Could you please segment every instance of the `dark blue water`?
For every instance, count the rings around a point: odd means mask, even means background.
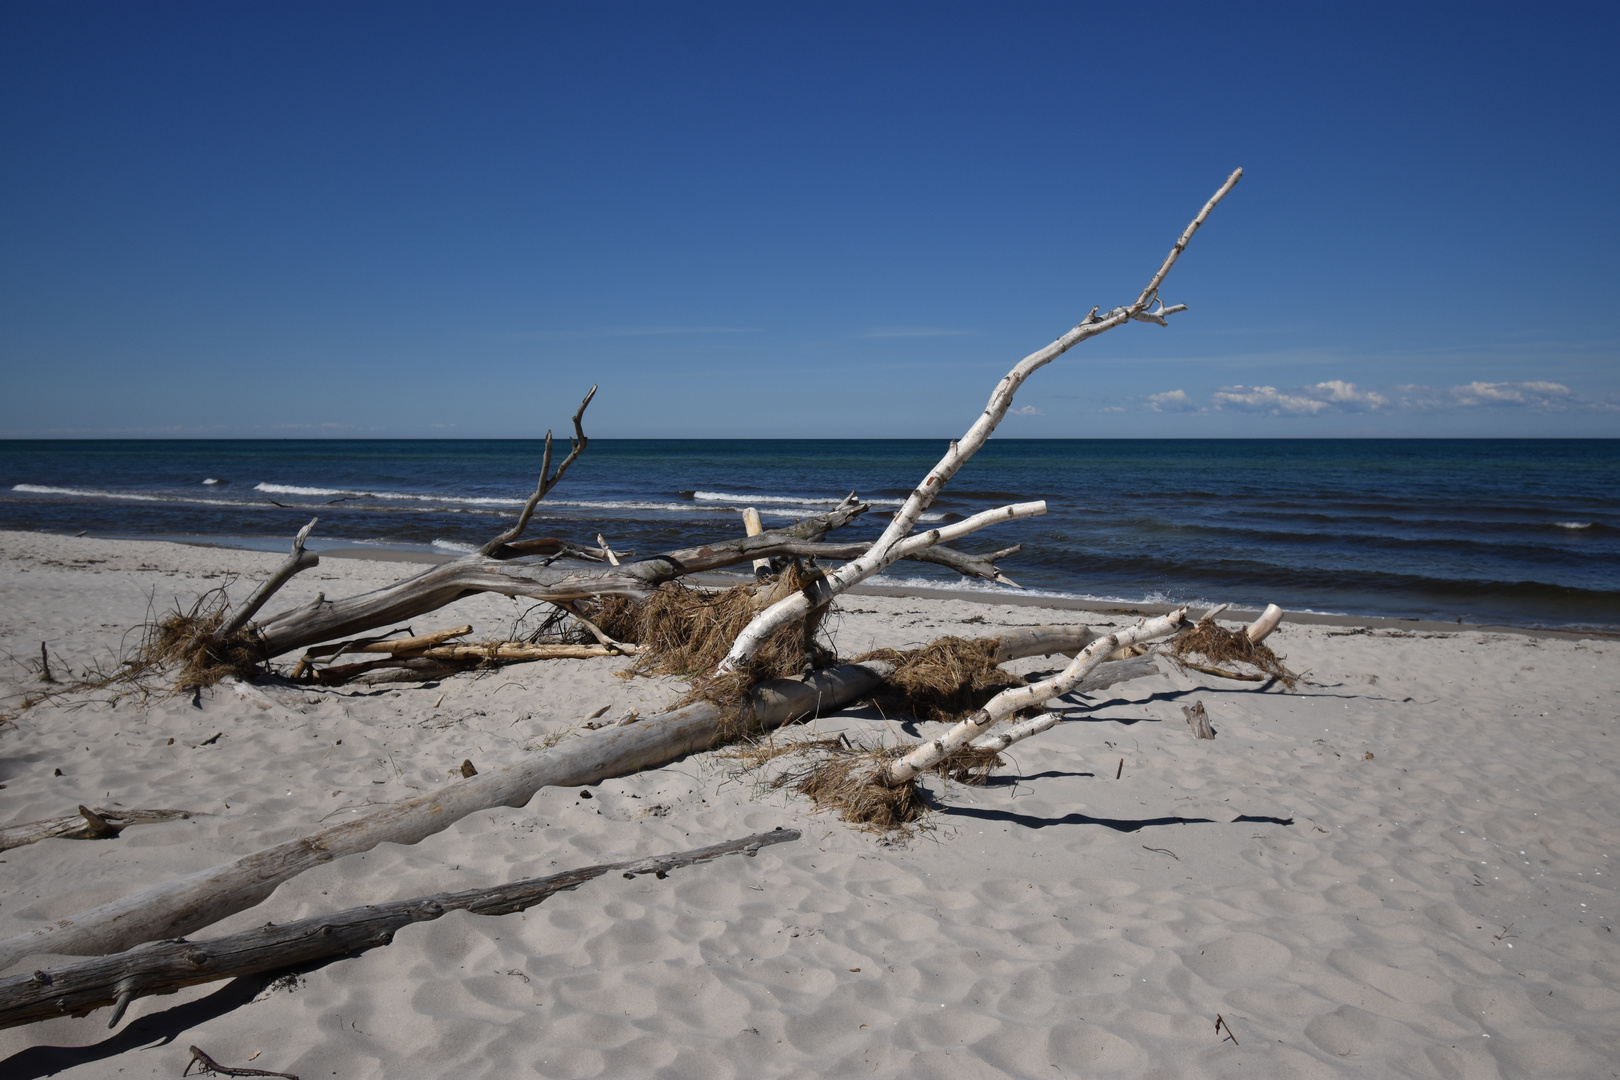
[[[1009,575],[1032,589],[1111,599],[1216,601],[1363,614],[1620,630],[1620,440],[995,440],[958,475],[933,508],[946,520],[1012,501],[1046,499],[1048,516],[989,529],[957,545],[977,552],[1022,543],[1025,550],[1003,565]],[[321,441],[0,441],[0,527],[100,534],[272,539],[278,547],[312,515],[319,514],[318,536],[331,541],[464,549],[500,531],[533,487],[541,444],[527,441]],[[772,525],[825,508],[853,489],[879,508],[837,536],[868,538],[944,450],[943,441],[814,441],[596,440],[539,512],[529,532],[590,542],[600,530],[616,549],[648,553],[740,533],[740,507],[754,504]],[[945,580],[950,576],[917,564],[901,564],[888,577]]]

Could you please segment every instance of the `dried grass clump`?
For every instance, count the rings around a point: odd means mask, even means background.
[[[897,664],[874,701],[882,711],[907,713],[923,721],[955,722],[981,708],[997,694],[1008,688],[1025,685],[1025,680],[998,667],[995,658],[1000,643],[992,638],[968,639],[947,636],[920,649],[906,651],[879,649],[856,658],[856,662],[883,660]]]
[[[260,657],[250,632],[243,629],[223,642],[213,636],[227,618],[228,608],[222,593],[217,591],[200,597],[188,611],[177,610],[147,626],[145,636],[131,664],[131,675],[165,667],[173,672],[175,689],[208,687],[227,677],[247,677],[256,670]]]
[[[803,675],[806,665],[803,621],[780,628],[755,655],[747,669],[716,677],[711,675],[744,627],[768,604],[804,586],[795,569],[790,567],[766,593],[746,584],[714,593],[675,582],[662,583],[645,601],[609,595],[590,605],[585,614],[612,638],[644,647],[634,669],[645,674],[676,675],[694,680],[694,690],[680,704],[700,699],[727,704],[739,704],[755,681]],[[837,663],[835,654],[818,641],[811,644],[810,666],[817,669]]]
[[[810,798],[818,811],[834,811],[845,821],[869,831],[907,834],[928,809],[915,780],[892,788],[878,780],[878,772],[891,761],[905,753],[907,748],[873,748],[838,740],[828,740],[832,745],[797,767],[786,770],[772,781],[772,788],[788,787]]]
[[[913,749],[908,746],[884,748],[852,742],[842,735],[832,737],[770,739],[744,743],[721,752],[720,756],[740,762],[745,771],[761,768],[788,756],[798,759],[764,784],[772,790],[790,789],[810,798],[817,811],[835,811],[842,819],[870,832],[908,834],[929,808],[915,780],[892,788],[879,779],[880,772],[892,761]],[[970,747],[937,764],[932,771],[965,784],[984,784],[993,769],[1005,763],[995,751]]]
[[[1243,631],[1231,631],[1210,620],[1203,620],[1192,629],[1174,637],[1169,644],[1169,654],[1178,661],[1186,663],[1191,656],[1198,655],[1217,666],[1237,662],[1248,664],[1292,689],[1297,677],[1283,666],[1276,654],[1265,644],[1252,642]]]

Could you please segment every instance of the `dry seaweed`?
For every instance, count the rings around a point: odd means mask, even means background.
[[[929,808],[915,780],[889,787],[879,777],[884,766],[913,749],[909,746],[883,748],[852,741],[842,735],[830,737],[776,738],[747,742],[721,752],[720,756],[740,762],[744,771],[757,769],[786,757],[798,758],[764,784],[772,790],[790,789],[808,797],[818,811],[834,811],[844,820],[868,831],[907,834]],[[931,771],[965,784],[984,784],[993,770],[1005,763],[995,751],[970,746],[937,764]]]
[[[228,677],[248,677],[258,669],[259,653],[250,631],[243,630],[222,641],[214,635],[227,618],[228,606],[223,590],[212,590],[196,600],[189,610],[176,610],[146,627],[146,632],[133,661],[128,664],[130,677],[160,667],[172,669],[174,673],[173,687],[178,690],[211,686]]]
[[[1212,664],[1245,663],[1292,689],[1298,676],[1285,668],[1278,657],[1266,644],[1252,642],[1244,632],[1229,630],[1207,619],[1172,639],[1169,645],[1169,655],[1186,666],[1190,656],[1201,656]]]
[[[879,649],[856,658],[856,662],[885,659],[897,665],[874,700],[882,711],[907,713],[923,721],[955,722],[979,709],[1004,689],[1025,685],[1025,680],[997,666],[996,657],[999,641],[993,638],[965,639],[947,636],[916,650]]]
[[[608,595],[582,609],[609,637],[643,646],[634,669],[645,674],[675,675],[693,679],[693,690],[679,705],[702,699],[725,704],[741,704],[749,687],[761,680],[792,677],[837,663],[836,655],[820,641],[812,641],[807,652],[802,620],[781,628],[760,648],[747,668],[720,677],[712,674],[743,629],[766,605],[804,586],[798,569],[790,566],[778,581],[764,589],[745,584],[721,591],[704,590],[676,582],[665,582],[643,601]]]

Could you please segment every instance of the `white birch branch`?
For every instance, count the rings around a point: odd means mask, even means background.
[[[803,593],[784,599],[761,613],[741,632],[718,668],[720,674],[740,669],[779,628],[805,617],[812,609],[890,565],[905,553],[897,550],[941,489],[987,440],[1008,412],[1015,394],[1030,375],[1082,341],[1134,320],[1164,324],[1166,316],[1185,309],[1183,304],[1168,308],[1157,297],[1160,286],[1198,228],[1243,175],[1240,168],[1225,181],[1185,230],[1138,299],[1128,307],[1118,307],[1099,319],[1096,307],[1079,324],[1051,344],[1020,361],[996,386],[983,412],[959,441],[953,441],[944,457],[928,473],[868,552],[829,573],[813,599]]]
[[[1139,657],[1124,660],[1107,662],[1101,665],[1082,681],[1073,692],[1084,693],[1094,692],[1122,682],[1158,673],[1158,667],[1152,657]],[[974,740],[971,745],[976,748],[993,750],[999,752],[1025,739],[1050,729],[1062,719],[1061,713],[1046,712]]]
[[[964,719],[944,735],[921,745],[883,770],[879,775],[882,782],[894,786],[905,783],[1020,711],[1073,691],[1119,647],[1170,635],[1186,625],[1186,608],[1101,637],[1082,650],[1061,673],[1048,679],[1003,691],[978,711]]]

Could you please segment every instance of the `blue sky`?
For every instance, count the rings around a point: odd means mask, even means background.
[[[1613,62],[1620,25],[1615,6],[659,4],[9,4],[0,9],[0,436],[531,436],[565,422],[585,388],[601,383],[589,429],[598,436],[953,436],[967,427],[1004,371],[1086,313],[1133,300],[1186,222],[1235,166],[1246,176],[1193,243],[1163,293],[1190,308],[1164,328],[1136,323],[1080,346],[1030,381],[1001,433],[1022,437],[1457,435],[1620,436],[1619,124]]]

